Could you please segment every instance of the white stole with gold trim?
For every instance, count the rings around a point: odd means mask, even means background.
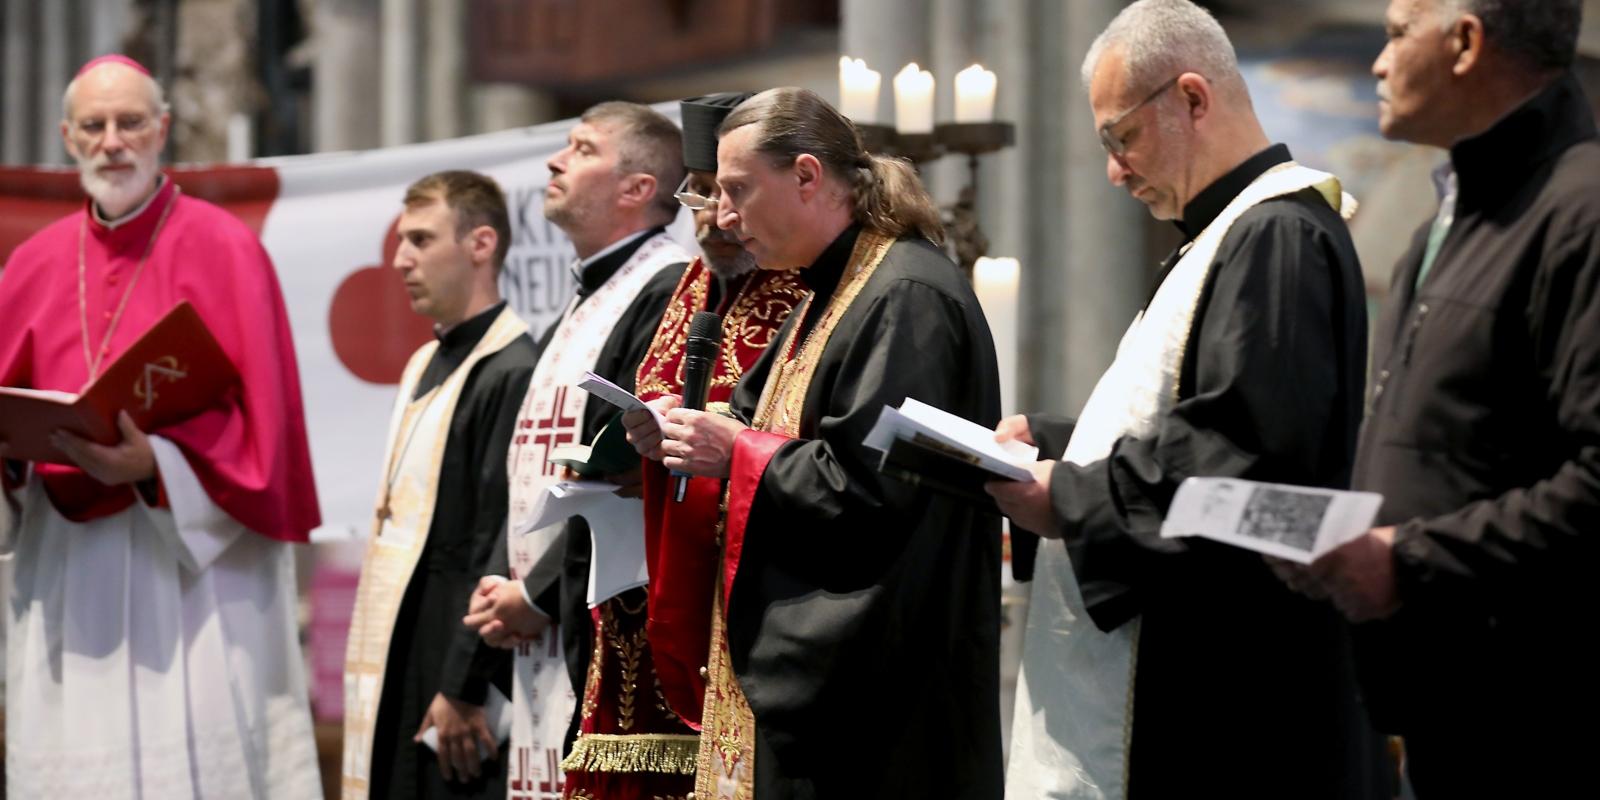
[[[438,347],[438,342],[429,342],[413,354],[405,369],[390,426],[384,472],[372,532],[365,555],[348,639],[345,675],[345,730],[341,796],[346,800],[359,800],[368,796],[374,730],[394,625],[404,594],[426,542],[437,497],[438,478],[452,420],[468,375],[480,360],[502,349],[528,330],[526,325],[510,308],[504,308],[466,358],[441,384],[417,399],[412,397],[422,374]]]

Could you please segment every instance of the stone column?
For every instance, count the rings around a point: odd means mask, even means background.
[[[34,107],[34,163],[63,164],[70,160],[60,140],[61,99],[77,65],[73,60],[79,49],[73,45],[69,20],[69,9],[66,1],[38,4],[38,37],[36,41],[37,66],[36,81],[38,92]]]
[[[120,51],[128,20],[129,0],[76,0],[84,36],[82,43],[87,49],[81,60]]]
[[[1027,31],[1033,23],[1027,16],[1029,0],[981,0],[975,3],[972,21],[975,43],[974,57],[997,75],[996,118],[1018,125],[1016,146],[982,158],[979,179],[978,207],[982,226],[991,243],[990,255],[1022,258],[1021,269],[1025,273],[1034,267],[1025,257],[1029,228],[1029,187],[1032,174],[1022,154],[1030,142],[1028,125],[1022,124],[1031,111],[1027,101],[1033,76],[1028,51],[1017,44],[1027,40]]]
[[[1032,78],[1027,49],[1017,44],[1026,40],[1031,21],[1028,17],[1028,0],[974,0],[969,15],[971,60],[977,60],[997,75],[996,118],[1019,125],[1017,146],[981,158],[977,198],[980,223],[990,242],[989,255],[1019,258],[1024,283],[1030,271],[1038,268],[1026,251],[1027,233],[1035,223],[1029,215],[1033,172],[1026,169],[1022,151],[1028,146],[1027,126],[1022,123],[1030,111],[1025,102]],[[1002,595],[1002,627],[1000,639],[1001,679],[1000,706],[1003,742],[1009,759],[1009,746],[1028,606],[1029,584],[1009,584]],[[1032,407],[1012,385],[1002,414],[1016,413]],[[1032,368],[1017,354],[1018,379]],[[1023,317],[1023,293],[1019,291],[1018,306],[1012,313]],[[960,159],[949,159],[960,166],[965,181],[965,166]]]
[[[317,0],[311,16],[313,42],[312,149],[317,152],[367,149],[379,146],[381,141],[379,57],[382,41],[379,34],[380,0]]]
[[[36,156],[34,145],[37,119],[31,110],[44,106],[43,102],[36,101],[33,55],[34,29],[38,6],[26,0],[7,0],[4,4],[4,46],[3,73],[0,77],[0,95],[8,112],[0,116],[0,156],[7,164],[31,164]],[[59,121],[60,112],[58,108],[48,116]]]
[[[919,63],[933,74],[935,81],[934,116],[935,124],[954,121],[954,81],[956,73],[976,60],[977,42],[974,21],[980,12],[980,4],[969,0],[932,0],[929,30],[930,45],[927,61]],[[922,168],[924,183],[941,207],[946,207],[958,201],[960,192],[971,179],[967,157],[958,154],[944,157]]]
[[[519,84],[503,83],[476,84],[471,91],[471,113],[474,123],[472,132],[479,133],[493,132],[532,125],[556,119],[556,105],[552,95]]]
[[[1148,279],[1144,241],[1145,211],[1106,181],[1106,157],[1095,133],[1078,70],[1089,45],[1123,5],[1115,0],[1086,0],[1065,4],[1047,0],[1033,0],[1032,38],[1028,43],[1032,79],[1027,146],[1022,155],[1029,164],[1061,166],[1030,171],[1033,201],[1029,210],[1028,253],[1022,275],[1024,304],[1021,394],[1030,408],[1076,414],[1114,355],[1116,345],[1142,300]]]
[[[256,24],[254,3],[246,0],[183,0],[177,10],[177,78],[168,89],[173,111],[172,158],[175,162],[221,163],[228,158],[229,122],[236,114],[252,112],[262,100],[263,91],[255,77],[253,45]]]
[[[381,25],[382,32],[381,55],[381,144],[386,147],[416,142],[420,137],[420,55],[422,38],[417,27],[421,14],[420,0],[382,0]]]
[[[842,0],[840,7],[840,34],[841,54],[866,60],[867,66],[882,74],[878,119],[885,124],[893,124],[893,75],[909,62],[914,61],[927,70],[931,61],[931,18],[928,4],[919,0]]]
[[[469,128],[467,117],[467,77],[465,47],[465,9],[460,0],[427,0],[426,15],[427,23],[424,77],[426,102],[420,127],[426,139],[433,140],[462,136]]]

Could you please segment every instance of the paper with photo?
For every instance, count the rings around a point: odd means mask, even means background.
[[[1265,483],[1240,479],[1190,477],[1181,484],[1160,530],[1163,538],[1199,536],[1306,565],[1322,555],[1361,536],[1370,529],[1383,500],[1379,494]]]
[[[586,601],[591,608],[625,591],[648,583],[644,531],[643,502],[638,498],[626,498],[615,495],[618,486],[605,481],[564,481],[551,485],[536,500],[528,521],[517,533],[521,535],[576,517],[583,517],[589,524],[592,549]]]

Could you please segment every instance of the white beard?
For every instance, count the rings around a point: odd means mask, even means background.
[[[100,208],[102,213],[109,215],[115,211],[119,216],[133,209],[155,189],[159,174],[158,155],[153,153],[149,156],[134,156],[126,161],[133,164],[134,170],[124,173],[103,173],[98,169],[113,162],[103,157],[78,159],[80,182],[85,191]]]

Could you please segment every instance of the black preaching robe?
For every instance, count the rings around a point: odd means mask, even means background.
[[[472,592],[496,550],[502,550],[508,491],[505,459],[521,402],[536,362],[535,344],[525,333],[500,350],[480,360],[468,376],[449,426],[430,529],[416,569],[406,588],[394,627],[374,736],[370,794],[374,798],[452,797],[503,798],[505,793],[505,758],[486,762],[479,778],[467,784],[444,782],[432,750],[411,741],[436,693],[481,706],[493,681],[509,692],[510,654],[479,648],[476,635],[460,624]],[[440,345],[418,381],[416,398],[443,382],[467,357],[505,306],[501,302],[440,335]]]
[[[967,281],[942,252],[924,240],[897,241],[836,325],[807,391],[798,439],[781,445],[765,469],[755,497],[728,611],[729,656],[756,719],[755,787],[760,800],[859,798],[989,799],[1002,797],[998,662],[1000,545],[999,520],[949,498],[881,476],[862,441],[885,405],[898,406],[909,396],[992,428],[999,416],[998,371],[987,322]],[[812,325],[837,287],[859,231],[851,227],[800,275],[817,295],[802,321],[792,315],[774,341],[783,342],[792,324]],[[774,363],[775,346],[760,358],[738,385],[731,405],[748,422]]]
[[[592,626],[586,601],[591,544],[587,521],[573,517],[544,557],[531,568],[523,583],[536,608],[560,625],[570,678],[580,702],[567,732],[565,749],[569,749],[581,718],[581,701],[593,644]],[[615,325],[603,345],[592,371],[626,390],[633,391],[638,364],[644,359],[665,309],[687,267],[686,263],[667,266],[649,280]],[[603,285],[653,236],[666,235],[664,227],[658,227],[583,267],[578,283],[579,304]],[[616,407],[593,397],[586,403],[579,435],[584,443],[592,440],[597,431],[619,413]],[[483,574],[508,574],[509,558],[503,539],[489,572]],[[560,322],[551,325],[540,338],[537,351],[542,355]],[[623,595],[631,605],[645,595],[642,588]]]
[[[1160,539],[1160,525],[1178,485],[1189,476],[1222,476],[1332,488],[1347,488],[1362,410],[1367,336],[1364,284],[1347,226],[1313,189],[1259,204],[1239,217],[1219,246],[1186,347],[1178,400],[1152,439],[1121,438],[1108,458],[1085,466],[1058,463],[1051,481],[1051,503],[1089,612],[1097,627],[1108,631],[1142,615],[1137,643],[1129,785],[1132,798],[1183,797],[1198,793],[1239,798],[1384,798],[1381,744],[1360,707],[1345,629],[1332,608],[1290,592],[1256,553],[1201,539]],[[1280,144],[1249,159],[1196,196],[1185,208],[1180,230],[1194,238],[1254,179],[1291,156]],[[1071,421],[1032,415],[1029,425],[1045,456],[1060,457],[1071,434]],[[1161,278],[1179,261],[1177,251],[1168,260]]]

